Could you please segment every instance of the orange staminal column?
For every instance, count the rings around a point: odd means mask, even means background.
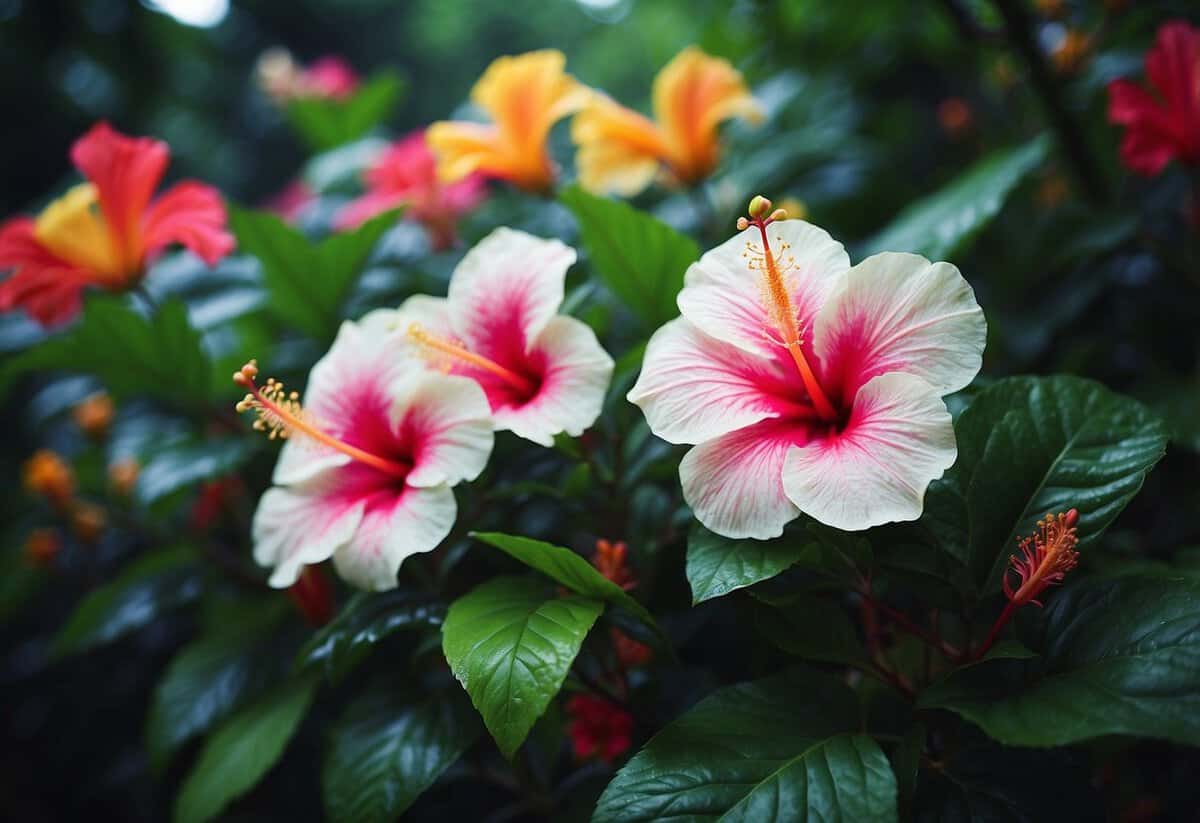
[[[413,322],[407,330],[408,337],[422,347],[435,354],[488,372],[497,376],[521,393],[527,395],[533,393],[535,386],[529,379],[489,359],[471,351],[458,342],[432,334],[419,324]]]

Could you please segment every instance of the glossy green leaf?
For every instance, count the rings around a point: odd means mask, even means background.
[[[724,595],[730,592],[773,577],[800,560],[805,554],[814,551],[810,542],[786,535],[775,540],[738,540],[722,537],[695,523],[689,534],[686,565],[686,575],[691,587],[693,604]]]
[[[341,100],[313,96],[294,99],[287,104],[286,113],[293,126],[314,150],[324,151],[358,139],[385,120],[393,111],[405,87],[402,78],[394,72],[381,72],[371,77],[347,99]]]
[[[54,653],[61,656],[80,652],[111,642],[155,620],[165,613],[198,598],[202,588],[201,572],[191,548],[181,547],[148,554],[133,562],[114,580],[94,590],[80,602],[55,639]]]
[[[547,598],[547,588],[536,580],[514,577],[500,577],[483,584],[452,604],[443,627],[443,650],[455,675],[466,690],[501,752],[510,759],[560,688],[587,633],[604,608],[602,602],[575,595]]]
[[[177,300],[167,300],[148,318],[139,314],[125,298],[106,295],[92,295],[87,298],[80,320],[68,330],[6,361],[0,369],[0,394],[18,376],[36,371],[61,370],[95,375],[111,394],[119,398],[150,396],[180,405],[208,399],[211,382],[209,357],[202,344],[199,332],[190,325],[186,306]]]
[[[393,590],[386,592],[357,594],[344,606],[333,620],[314,634],[301,650],[297,658],[297,665],[304,668],[321,667],[328,677],[337,681],[368,655],[375,645],[400,630],[411,628],[435,628],[441,626],[446,612],[446,605],[428,596],[409,591]]]
[[[1038,658],[995,658],[964,668],[922,695],[922,705],[952,710],[976,724],[998,741],[1010,745],[1059,746],[1106,735],[1119,734],[1161,738],[1200,746],[1200,581],[1193,576],[1143,575],[1131,574],[1083,581],[1049,595],[1040,641],[1033,644],[1041,653]]]
[[[237,437],[221,440],[190,441],[158,447],[145,456],[139,472],[135,489],[135,500],[144,505],[149,505],[177,491],[233,472],[254,455],[255,447],[243,438]]]
[[[599,800],[593,823],[627,823],[667,819],[771,821],[896,821],[896,782],[885,756],[871,739],[855,733],[859,724],[859,709],[855,693],[833,677],[806,671],[720,689],[659,732],[614,778]]]
[[[1023,146],[998,152],[984,159],[947,186],[903,210],[891,224],[867,243],[865,254],[887,251],[915,252],[934,260],[942,260],[964,253],[973,237],[998,214],[1012,190],[1045,159],[1050,145],[1048,137],[1042,136]]]
[[[274,214],[237,208],[230,208],[230,226],[237,238],[239,250],[252,255],[261,263],[264,284],[269,294],[267,308],[282,321],[322,341],[333,339],[342,318],[341,308],[353,284],[363,269],[373,249],[385,231],[395,223],[396,212],[392,211],[369,220],[353,231],[339,233],[315,243]]]
[[[801,593],[771,604],[761,602],[755,606],[755,622],[760,632],[781,650],[807,660],[864,666],[869,663],[856,630],[843,607],[829,600]]]
[[[470,747],[482,731],[478,717],[463,693],[419,695],[390,684],[378,684],[354,701],[333,728],[322,779],[326,809],[331,820],[359,823],[395,820]]]
[[[676,297],[683,284],[684,274],[689,265],[699,259],[700,251],[695,241],[648,214],[641,212],[622,202],[590,194],[576,184],[563,190],[559,198],[575,215],[579,223],[582,242],[596,271],[605,284],[651,330],[680,313],[676,304]]]
[[[277,762],[301,723],[316,692],[316,681],[310,678],[296,681],[269,693],[260,700],[228,719],[207,742],[176,798],[174,817],[175,823],[200,823],[216,817],[231,802],[253,787]]]

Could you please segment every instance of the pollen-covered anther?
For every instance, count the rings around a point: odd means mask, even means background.
[[[1075,550],[1079,542],[1077,533],[1078,513],[1077,509],[1071,509],[1065,513],[1050,514],[1037,522],[1037,531],[1028,537],[1020,538],[1018,546],[1021,555],[1013,555],[1010,559],[1011,567],[1008,572],[1016,575],[1019,585],[1014,587],[1009,573],[1004,576],[1003,586],[1006,595],[1017,607],[1031,602],[1039,606],[1043,605],[1037,599],[1048,586],[1061,584],[1068,572],[1076,567],[1079,553]]]

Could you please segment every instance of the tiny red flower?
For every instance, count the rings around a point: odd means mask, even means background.
[[[648,664],[653,658],[653,650],[647,645],[635,640],[614,627],[611,631],[611,638],[618,661],[624,669],[636,668]]]
[[[1154,47],[1147,54],[1145,60],[1146,75],[1154,91],[1148,91],[1124,78],[1109,84],[1109,118],[1111,122],[1127,127],[1121,145],[1121,159],[1132,171],[1148,176],[1158,175],[1173,158],[1186,165],[1200,165],[1200,30],[1186,22],[1177,20],[1166,23],[1159,29]]]
[[[631,714],[607,701],[589,694],[576,694],[568,700],[566,707],[569,718],[568,731],[575,756],[579,761],[594,757],[610,764],[630,748],[633,719]]]

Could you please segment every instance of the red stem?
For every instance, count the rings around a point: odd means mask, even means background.
[[[992,626],[987,636],[982,644],[970,657],[971,661],[976,661],[982,658],[990,649],[994,644],[1001,631],[1009,621],[1017,609],[1016,602],[1009,601],[1006,606]]]

